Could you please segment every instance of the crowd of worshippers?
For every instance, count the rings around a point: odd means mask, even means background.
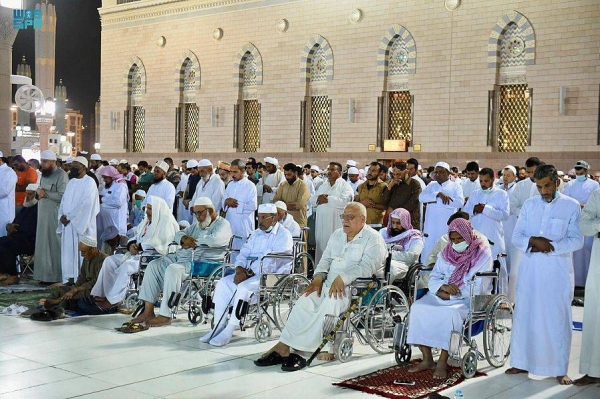
[[[476,272],[491,270],[496,258],[500,263],[498,291],[516,304],[509,374],[527,373],[556,376],[561,385],[572,383],[567,374],[571,335],[571,309],[574,286],[585,286],[591,264],[594,269],[587,284],[598,292],[598,260],[591,259],[592,244],[600,229],[600,172],[592,173],[589,163],[580,159],[567,174],[533,156],[521,167],[509,165],[497,172],[472,160],[463,171],[443,161],[424,169],[414,157],[387,167],[376,160],[360,168],[355,161],[331,162],[322,169],[316,165],[280,164],[275,157],[265,157],[262,164],[251,158],[213,164],[209,159],[183,161],[179,167],[169,157],[150,166],[145,160],[131,166],[126,160],[103,160],[99,154],[59,160],[53,151],[42,151],[39,162],[18,156],[0,160],[0,285],[19,283],[18,256],[34,255],[34,279],[53,288],[42,304],[48,310],[63,308],[89,314],[115,313],[125,298],[132,275],[138,272],[141,252],[152,251],[158,257],[147,265],[139,292],[143,307],[127,326],[157,327],[170,324],[174,313],[164,299],[156,315],[155,306],[160,294],[178,293],[196,256],[209,260],[222,260],[228,245],[239,252],[233,263],[235,272],[219,280],[213,294],[215,325],[200,341],[217,347],[229,344],[240,321],[234,311],[229,318],[223,317],[237,301],[247,301],[259,288],[259,260],[268,253],[292,254],[293,238],[300,236],[303,228],[314,237],[315,270],[308,270],[312,281],[294,308],[277,344],[254,363],[258,366],[280,365],[285,371],[295,371],[305,366],[301,353],[314,350],[322,339],[324,315],[343,313],[350,303],[349,284],[356,279],[380,275],[390,253],[389,283],[404,279],[410,266],[419,261],[433,267],[428,283],[429,293],[413,305],[407,343],[420,346],[424,361],[411,368],[412,373],[434,368],[434,378],[446,378],[450,331],[458,330],[468,315],[469,282]],[[598,317],[587,313],[581,362],[586,378],[579,383],[599,382],[598,345],[592,349]],[[262,268],[277,273],[283,262],[274,260]],[[589,199],[599,214],[585,217]],[[489,292],[491,287],[478,282],[475,293]],[[438,363],[434,362],[431,348],[442,349]],[[330,361],[333,355],[325,350],[318,358]]]

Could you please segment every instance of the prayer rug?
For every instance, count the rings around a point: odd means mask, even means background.
[[[0,294],[16,293],[27,292],[38,291],[48,289],[45,287],[41,287],[35,284],[14,284],[16,285],[4,286],[0,286]]]
[[[408,373],[409,366],[394,366],[389,368],[333,384],[342,387],[382,396],[387,398],[400,399],[410,399],[425,398],[434,393],[447,389],[460,383],[465,379],[460,368],[448,367],[448,378],[445,380],[437,380],[433,379],[433,370],[428,370],[418,373]],[[395,384],[394,381],[401,382],[415,382],[415,385],[409,385]],[[477,372],[474,378],[487,375],[485,373]],[[420,361],[413,361],[411,365],[420,362]]]

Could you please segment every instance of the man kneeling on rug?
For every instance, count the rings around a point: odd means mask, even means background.
[[[423,361],[409,369],[409,372],[419,372],[434,369],[434,379],[446,379],[449,344],[452,331],[463,331],[463,324],[468,314],[470,287],[469,282],[476,272],[491,271],[493,263],[490,250],[483,240],[475,235],[472,227],[469,221],[459,218],[451,222],[448,229],[449,243],[440,254],[430,275],[428,285],[429,291],[425,296],[414,303],[410,310],[410,319],[407,343],[413,345],[418,345],[423,355]],[[474,295],[490,292],[488,283],[481,279],[475,279]],[[442,349],[437,365],[433,360],[431,347]]]
[[[343,228],[334,231],[329,240],[327,246],[317,267],[312,281],[295,305],[282,332],[279,342],[259,359],[254,362],[259,367],[282,364],[282,371],[294,371],[302,369],[307,363],[299,354],[290,353],[292,348],[298,351],[315,351],[323,339],[323,324],[326,315],[340,315],[349,307],[350,301],[349,285],[358,278],[370,278],[383,266],[386,255],[386,245],[380,234],[365,223],[367,214],[365,206],[357,202],[350,202],[345,208],[341,216]],[[321,352],[317,358],[321,360],[333,360],[333,353]]]

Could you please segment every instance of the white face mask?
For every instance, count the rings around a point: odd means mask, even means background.
[[[461,242],[456,244],[454,243],[452,244],[452,248],[457,252],[461,253],[465,251],[468,247],[469,244],[465,241],[463,241]]]
[[[483,189],[482,187],[481,192],[484,194],[491,194],[492,190],[491,186],[490,188],[486,189]]]

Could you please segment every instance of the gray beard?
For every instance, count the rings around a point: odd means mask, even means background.
[[[204,182],[208,182],[211,176],[212,175],[208,174],[204,177],[201,177],[201,178]]]
[[[30,201],[25,201],[23,204],[23,206],[27,208],[35,206],[38,202],[38,200],[34,198]]]
[[[203,230],[207,228],[211,223],[212,221],[211,215],[209,214],[207,214],[206,218],[203,222],[199,222],[199,227]]]

